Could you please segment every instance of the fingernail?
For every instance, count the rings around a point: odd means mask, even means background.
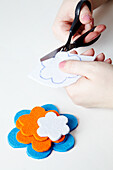
[[[111,58],[107,58],[110,60],[111,60]]]
[[[64,68],[66,61],[62,61],[64,62],[60,62],[59,65],[60,68]]]
[[[111,63],[112,62],[111,58],[109,58],[105,60],[107,61],[105,62],[110,62]]]
[[[105,55],[102,53],[100,54],[98,55],[102,57]]]
[[[92,17],[90,15],[86,14],[87,15],[83,15],[82,18],[84,21],[91,21],[92,19]]]

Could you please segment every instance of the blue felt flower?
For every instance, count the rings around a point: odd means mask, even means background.
[[[60,152],[65,152],[71,149],[74,145],[75,141],[72,135],[71,134],[67,134],[65,137],[65,141],[64,139],[63,141],[59,143],[54,143],[53,141],[51,148],[49,150],[42,152],[38,152],[34,150],[31,143],[29,144],[20,143],[17,139],[17,133],[21,130],[17,128],[13,128],[15,129],[12,129],[8,135],[8,141],[11,147],[12,146],[14,148],[22,148],[26,147],[27,149],[27,155],[33,158],[38,159],[42,159],[48,156],[49,156],[53,149],[54,150]],[[78,124],[77,118],[75,116],[68,114],[59,114],[62,115],[68,118],[68,122],[67,125],[69,126],[70,130],[70,132],[76,128]],[[31,111],[32,110],[23,110],[19,112],[15,115],[14,120],[15,125],[17,121],[22,115],[29,115]],[[59,112],[56,106],[55,106],[51,104],[46,104],[41,107],[45,109],[45,111],[53,110],[59,113]]]

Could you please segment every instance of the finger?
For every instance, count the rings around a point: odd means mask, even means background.
[[[97,55],[95,59],[95,61],[104,61],[105,60],[105,56],[102,52],[101,54]]]
[[[84,76],[89,78],[92,77],[92,70],[96,69],[95,68],[93,64],[91,63],[93,62],[80,61],[70,60],[68,61],[64,61],[59,64],[59,68],[64,72],[71,74],[74,74]]]
[[[111,64],[112,64],[112,62],[111,58],[109,58],[105,60],[106,63]]]
[[[74,50],[69,53],[73,54],[78,54],[77,51]]]
[[[85,37],[84,42],[87,43],[93,40],[100,35],[98,34],[100,33],[95,32],[91,32]]]
[[[82,24],[86,24],[90,23],[92,19],[92,15],[90,10],[89,9],[87,5],[84,5],[81,10],[80,14],[80,18],[79,18]]]
[[[85,27],[84,33],[88,31],[92,28],[92,25],[90,24],[86,24]],[[83,32],[82,31],[82,33],[83,33]]]
[[[81,35],[79,34],[75,34],[72,38],[72,42],[73,42],[78,39]]]
[[[61,21],[63,22],[56,21],[53,26],[52,29],[57,39],[61,40],[62,42],[66,42],[69,35],[69,31],[72,23],[67,22],[65,21]]]
[[[76,32],[72,38],[72,42],[79,38],[81,35],[82,34],[83,34],[88,31],[92,28],[93,28],[94,23],[94,19],[91,19],[93,20],[89,23],[90,24],[82,25],[81,26],[77,32]]]
[[[99,33],[103,32],[106,28],[106,26],[102,24],[100,25],[98,25],[95,29],[94,31]]]
[[[106,26],[104,25],[100,25],[96,27],[94,31],[94,32],[89,33],[85,38],[84,42],[85,40],[85,43],[87,43],[93,40],[100,35],[100,33],[104,31],[106,28]]]
[[[95,52],[93,48],[89,49],[91,50],[88,50],[81,54],[82,55],[90,56],[94,56]]]

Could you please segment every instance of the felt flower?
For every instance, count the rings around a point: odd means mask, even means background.
[[[41,107],[36,107],[31,110],[23,110],[19,112],[15,115],[14,121],[16,125],[16,128],[12,129],[8,136],[8,141],[10,145],[14,148],[20,148],[27,147],[27,152],[28,156],[29,156],[36,159],[41,159],[46,157],[54,150],[61,152],[64,152],[70,150],[74,145],[74,139],[72,135],[68,133],[76,128],[78,124],[77,119],[73,115],[65,114],[59,114],[59,111],[54,105],[48,104]]]

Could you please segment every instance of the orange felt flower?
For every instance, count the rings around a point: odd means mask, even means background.
[[[39,127],[37,122],[39,118],[44,117],[45,117],[45,115],[49,112],[54,112],[58,117],[59,115],[59,113],[57,111],[53,110],[45,111],[45,109],[41,107],[36,107],[31,110],[30,114],[28,114],[20,116],[16,122],[16,127],[21,130],[18,132],[16,137],[19,142],[24,144],[28,144],[32,143],[32,146],[35,151],[39,152],[43,152],[49,150],[51,147],[51,145],[53,141],[50,140],[49,137],[41,137],[37,134],[37,130]],[[55,141],[54,142],[54,143],[58,143],[62,142],[65,138],[65,134],[64,136],[62,136],[59,140]]]

